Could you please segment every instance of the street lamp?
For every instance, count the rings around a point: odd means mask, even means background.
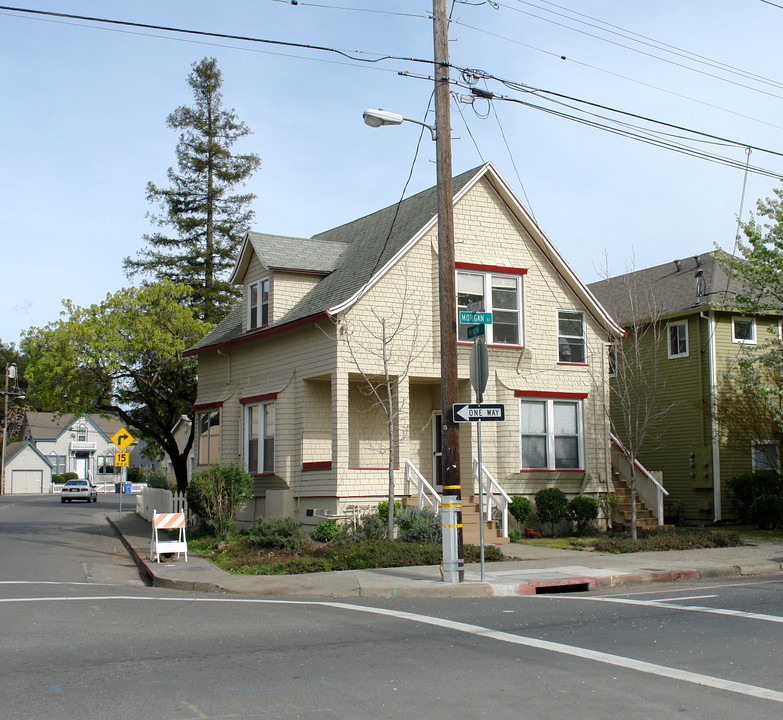
[[[433,141],[437,141],[437,136],[436,127],[415,119],[402,116],[402,115],[380,109],[366,109],[363,114],[364,122],[369,126],[375,128],[387,125],[398,125],[404,122],[411,122],[425,127],[430,130],[431,136]]]
[[[2,456],[0,460],[0,495],[5,495],[5,479],[6,447],[8,416],[8,402],[9,396],[16,399],[24,399],[24,394],[19,392],[17,374],[17,366],[12,363],[6,366],[5,376],[4,403],[4,409],[2,439]],[[9,380],[14,380],[14,386],[12,390],[9,390]]]

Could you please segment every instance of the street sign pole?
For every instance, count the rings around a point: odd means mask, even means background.
[[[471,366],[471,379],[475,394],[477,403],[481,404],[483,400],[483,394],[487,384],[489,372],[488,361],[488,352],[482,336],[477,336],[474,340],[473,356]],[[485,569],[484,534],[485,530],[484,507],[484,496],[483,477],[481,419],[477,421],[478,467],[478,480],[480,532],[480,556],[481,582],[485,582]]]

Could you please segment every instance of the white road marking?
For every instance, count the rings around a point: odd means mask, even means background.
[[[720,589],[731,587],[746,587],[773,584],[780,584],[783,580],[761,580],[757,581],[753,581],[721,584],[701,586],[695,589],[703,590]],[[620,593],[624,597],[631,597],[635,596],[660,594],[662,590],[648,590],[629,593]],[[532,597],[547,597],[547,595],[531,596]],[[614,597],[614,595],[605,597]]]
[[[650,600],[647,602],[653,603],[657,603],[678,601],[700,599],[705,599],[709,598],[718,597],[718,594],[710,594],[708,595],[703,595],[687,596],[679,597],[663,598]]]
[[[634,605],[672,609],[683,611],[704,613],[764,621],[776,623],[783,623],[783,616],[771,615],[719,608],[713,608],[705,606],[697,606],[683,605],[662,600],[636,600],[629,598],[591,597],[584,597],[580,598],[570,597],[564,599]]]
[[[15,580],[8,580],[6,581],[0,581],[0,585],[56,585],[101,586],[111,586],[111,583],[73,582],[75,581],[37,581],[33,580],[29,581]]]
[[[608,653],[517,635],[480,626],[451,620],[402,611],[330,601],[280,600],[240,598],[128,596],[113,596],[64,597],[56,598],[0,598],[0,603],[31,602],[115,601],[120,600],[189,603],[218,603],[317,606],[384,616],[425,624],[511,644],[519,645],[601,663],[677,681],[685,682],[752,697],[783,703],[783,692],[638,660]],[[651,605],[647,602],[638,601],[643,605]]]

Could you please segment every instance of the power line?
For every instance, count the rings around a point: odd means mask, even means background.
[[[657,55],[600,36],[556,21],[530,12],[504,5],[507,9],[569,30],[601,41],[666,63],[699,74],[715,79],[765,95],[783,100],[783,96],[750,86],[743,83],[716,75]],[[778,87],[783,87],[779,82],[763,80],[767,84],[773,84]],[[677,54],[660,47],[655,48],[671,54]],[[742,71],[736,71],[733,73],[742,75]],[[635,42],[641,41],[631,40]]]
[[[365,54],[365,51],[348,51],[316,45],[230,34],[165,26],[95,17],[7,6],[0,5],[0,11],[10,11],[39,16],[54,17],[113,25],[209,37],[273,45],[326,52],[335,53],[356,62],[377,63],[386,60],[394,60],[432,65],[432,59],[425,59],[368,53],[379,55],[375,58],[356,57],[357,54]]]
[[[783,83],[705,56],[636,32],[546,0],[539,0],[540,3],[563,10],[567,13],[578,17],[574,18],[568,15],[544,8],[537,3],[524,0],[513,0],[514,2],[541,10],[610,34],[686,59],[750,79],[783,89]],[[593,21],[588,23],[577,18],[581,17]],[[521,12],[513,8],[503,5],[511,11]],[[537,19],[550,22],[544,18],[533,15]],[[632,48],[627,48],[633,51],[638,52]]]

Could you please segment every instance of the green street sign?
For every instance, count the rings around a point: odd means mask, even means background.
[[[492,324],[492,312],[478,312],[460,311],[459,316],[459,320],[460,324],[474,325],[477,324]]]
[[[481,336],[485,335],[485,325],[481,324],[482,325],[472,325],[467,328],[467,337],[470,339],[474,339]]]

